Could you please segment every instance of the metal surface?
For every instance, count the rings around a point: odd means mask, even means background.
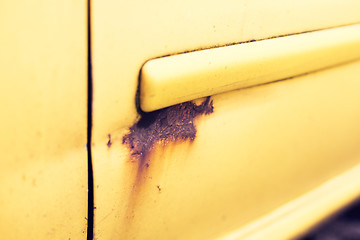
[[[100,141],[116,129],[129,127],[136,121],[137,115],[135,99],[140,69],[147,60],[166,55],[248,41],[263,39],[345,25],[356,23],[360,23],[360,1],[354,0],[338,1],[318,0],[314,1],[260,0],[232,0],[218,1],[194,0],[170,1],[134,1],[128,2],[109,0],[94,0],[92,9],[93,59],[94,95],[93,136],[95,141]]]
[[[351,176],[358,175],[360,133],[359,88],[360,63],[356,62],[285,81],[211,96],[210,100],[200,99],[177,107],[187,111],[189,107],[200,113],[185,119],[191,130],[189,137],[153,141],[147,152],[147,162],[138,161],[126,139],[140,117],[135,103],[140,67],[150,58],[230,44],[358,23],[360,2],[353,0],[329,2],[325,0],[296,2],[281,0],[229,1],[132,1],[94,0],[91,14],[94,79],[93,127],[92,156],[94,167],[95,219],[95,239],[200,239],[219,238],[243,231],[256,220],[267,222],[252,232],[258,236],[270,232],[274,238],[294,235],[353,199],[358,193]],[[87,90],[87,46],[86,1],[35,1],[0,2],[0,103],[2,114],[0,129],[0,208],[0,233],[2,239],[85,239],[87,223],[87,152],[86,145],[87,119]],[[319,190],[323,188],[319,197],[333,193],[332,198],[309,201],[305,208],[296,208],[294,225],[286,231],[280,231],[284,218],[268,222],[266,217]],[[169,119],[170,114],[163,110],[164,116],[149,119],[162,126],[180,122],[182,115],[176,113]],[[336,179],[343,179],[341,185],[349,183],[350,188],[332,192],[333,187],[321,188]],[[165,128],[171,135],[174,128]]]
[[[333,213],[342,207],[352,203],[360,194],[360,184],[357,180],[360,173],[360,165],[357,166],[326,182],[317,188],[298,198],[284,205],[272,212],[240,229],[226,236],[219,238],[223,240],[244,239],[252,240],[271,239],[291,239],[303,233],[307,230],[328,217],[329,213]],[[344,238],[335,238],[339,240]],[[350,232],[348,236],[352,236]]]
[[[227,93],[213,96],[214,112],[207,116],[201,116],[196,121],[197,134],[194,141],[164,144],[160,143],[152,148],[147,168],[139,168],[140,162],[132,160],[130,150],[122,142],[123,136],[128,132],[125,128],[111,133],[111,146],[108,145],[108,138],[97,144],[93,155],[94,159],[102,159],[96,165],[97,176],[95,184],[96,205],[95,216],[98,220],[96,239],[124,238],[145,239],[199,239],[220,238],[256,220],[260,220],[269,213],[297,199],[358,164],[360,155],[358,146],[360,142],[359,113],[359,86],[360,62],[356,62],[290,80]],[[279,236],[290,236],[305,229],[309,223],[319,220],[336,208],[352,200],[359,190],[355,187],[350,189],[346,194],[335,194],[336,201],[327,197],[328,192],[322,192],[323,199],[318,200],[327,204],[308,201],[307,208],[294,208],[299,219],[287,231],[278,231]],[[255,231],[260,234],[265,228],[259,228]],[[310,208],[318,211],[305,211]]]
[[[42,240],[49,239],[86,239],[87,209],[87,153],[86,149],[87,113],[86,20],[86,1],[43,1],[36,0],[32,1],[0,1],[0,107],[1,111],[0,128],[0,209],[0,233],[1,239],[13,240],[26,239]]]
[[[224,92],[266,83],[303,74],[360,58],[360,24],[349,26],[288,36],[266,40],[246,43],[165,57],[151,60],[145,63],[141,71],[140,88],[140,103],[141,109],[147,112],[156,110],[176,104]]]
[[[176,2],[150,1],[117,2],[109,0],[102,1],[94,0],[93,5],[93,36],[94,92],[92,157],[94,166],[95,214],[95,239],[207,239],[225,236],[323,184],[332,178],[355,166],[358,162],[359,128],[360,115],[355,109],[359,108],[359,63],[327,70],[287,81],[212,96],[214,110],[212,114],[198,117],[195,122],[197,136],[193,142],[178,142],[166,145],[158,142],[149,156],[149,166],[139,174],[139,162],[132,159],[128,144],[123,144],[123,139],[140,117],[137,111],[136,98],[140,69],[147,60],[162,56],[237,43],[336,27],[360,22],[359,1],[221,1],[180,1]]]

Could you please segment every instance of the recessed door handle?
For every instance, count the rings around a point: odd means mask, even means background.
[[[232,90],[258,85],[292,77],[350,61],[360,59],[360,23],[354,25],[276,38],[192,52],[149,60],[142,68],[140,79],[140,107],[146,112],[155,110],[183,102]]]

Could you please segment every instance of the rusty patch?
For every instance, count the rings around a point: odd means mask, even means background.
[[[143,162],[147,155],[156,143],[161,142],[165,143],[170,142],[175,142],[179,140],[187,141],[188,140],[193,141],[196,136],[196,128],[194,124],[194,121],[196,117],[203,114],[207,115],[213,112],[213,102],[208,96],[199,106],[192,102],[186,102],[159,110],[147,113],[144,113],[140,120],[130,128],[130,133],[123,137],[123,143],[129,146],[132,156]]]
[[[125,221],[130,225],[134,220],[136,211],[134,210],[137,204],[137,197],[146,184],[145,179],[152,179],[152,176],[149,175],[151,171],[151,152],[157,147],[164,146],[169,143],[177,143],[187,141],[192,142],[195,140],[197,132],[195,124],[195,120],[198,116],[211,114],[214,111],[213,102],[208,96],[200,105],[190,102],[186,102],[149,113],[142,113],[140,120],[131,127],[129,133],[122,138],[122,143],[128,147],[131,155],[131,162],[136,164],[134,166],[135,173],[126,211],[125,216]],[[160,185],[155,185],[158,193],[162,193],[164,188]]]
[[[110,148],[112,144],[111,135],[112,134],[108,134],[108,140],[107,144],[108,148]]]

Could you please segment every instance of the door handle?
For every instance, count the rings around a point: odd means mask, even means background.
[[[149,112],[183,102],[228,91],[244,88],[289,78],[358,59],[360,59],[360,23],[347,26],[287,36],[270,39],[244,43],[175,55],[154,59],[147,61],[142,68],[140,79],[140,106],[143,111]]]

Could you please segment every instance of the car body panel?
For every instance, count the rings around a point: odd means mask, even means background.
[[[340,2],[311,1],[301,2],[275,1],[236,1],[214,2],[195,1],[168,2],[158,1],[152,2],[134,1],[130,3],[107,1],[93,1],[93,30],[92,34],[94,99],[92,156],[94,169],[95,210],[94,215],[95,239],[131,238],[136,239],[204,239],[225,237],[311,191],[356,165],[359,159],[358,145],[360,140],[357,123],[359,119],[358,92],[359,63],[340,66],[280,82],[211,96],[214,108],[214,113],[194,119],[197,133],[194,141],[167,141],[156,144],[150,149],[146,164],[133,157],[133,152],[124,139],[139,118],[137,96],[140,69],[146,61],[154,58],[226,45],[342,26],[360,22],[357,12],[359,8],[356,1]],[[307,228],[303,225],[286,234],[289,236]],[[319,220],[326,215],[319,213],[314,219]],[[325,213],[330,214],[334,209],[326,208]],[[198,104],[205,100],[197,99]]]
[[[199,98],[239,89],[286,79],[355,60],[360,59],[360,23],[352,25],[276,38],[221,47],[153,59],[146,62],[142,68],[140,78],[140,92],[139,96],[140,108],[144,111],[149,112]]]
[[[314,1],[294,1],[278,0],[274,1],[256,0],[246,0],[208,1],[202,0],[194,1],[190,0],[180,1],[133,1],[129,2],[108,0],[92,0],[92,51],[94,92],[93,137],[94,141],[106,138],[108,133],[120,128],[126,128],[132,125],[138,116],[134,100],[138,83],[139,72],[143,64],[150,59],[173,54],[256,40],[266,39],[281,36],[352,24],[360,22],[358,11],[360,4],[357,0],[335,1],[318,0]]]
[[[172,127],[164,129],[170,133],[160,141],[156,140],[139,152],[129,139],[132,133],[153,138],[155,132],[148,128],[153,122],[166,122],[169,108],[146,114],[139,107],[139,86],[141,67],[150,59],[224,46],[344,27],[360,23],[360,2],[355,0],[337,1],[233,0],[221,1],[103,1],[93,0],[80,2],[35,0],[18,2],[4,1],[0,3],[0,27],[1,69],[0,102],[2,109],[0,148],[2,155],[0,175],[1,188],[0,197],[0,232],[3,239],[91,239],[92,229],[87,232],[87,216],[94,214],[94,239],[210,239],[267,238],[278,239],[296,236],[359,196],[357,184],[351,184],[358,173],[360,133],[359,90],[360,61],[350,62],[284,80],[243,89],[237,89],[175,106],[171,122],[184,124],[184,114],[190,108],[196,111],[186,124],[189,130],[182,138],[175,137]],[[88,199],[88,181],[92,177],[88,159],[93,161],[94,183],[89,182],[95,195],[95,204],[91,210],[92,198]],[[138,121],[147,117],[150,121],[139,127]],[[88,26],[91,30],[91,36],[87,35]]]
[[[0,103],[1,107],[0,142],[1,161],[0,174],[0,233],[2,239],[85,239],[87,220],[87,151],[85,147],[87,139],[87,69],[86,2],[62,1],[1,1],[0,6],[0,76]]]
[[[212,96],[215,111],[207,116],[201,116],[196,120],[197,135],[194,141],[179,142],[156,145],[149,153],[148,168],[140,171],[139,163],[131,158],[131,153],[122,142],[124,131],[120,130],[111,134],[111,146],[108,139],[95,148],[93,159],[102,159],[101,163],[95,164],[95,194],[97,198],[95,216],[95,228],[98,239],[124,238],[143,239],[206,239],[216,237],[221,237],[262,217],[321,185],[357,165],[359,161],[360,154],[358,146],[360,141],[358,122],[360,117],[358,92],[360,63],[356,62],[289,80]],[[317,212],[311,212],[312,218],[319,220],[334,209],[327,208],[328,204]],[[353,188],[350,194],[341,196],[344,203],[353,200],[358,190]],[[287,236],[305,229],[304,225],[299,225],[294,229],[290,229]],[[107,215],[103,215],[104,209],[108,209]],[[102,201],[111,205],[101,205]]]
[[[306,240],[309,228],[314,228],[316,232],[319,222],[325,221],[332,223],[333,219],[329,219],[329,212],[338,213],[339,209],[352,204],[354,200],[358,202],[360,184],[357,180],[360,172],[360,164],[356,166],[336,177],[334,177],[320,186],[298,198],[282,206],[274,211],[238,230],[221,238],[225,240],[236,239],[247,239],[251,240],[260,239],[301,239],[305,235]],[[332,231],[327,225],[325,229]],[[353,237],[355,233],[348,233]],[[352,211],[351,207],[348,211]]]

